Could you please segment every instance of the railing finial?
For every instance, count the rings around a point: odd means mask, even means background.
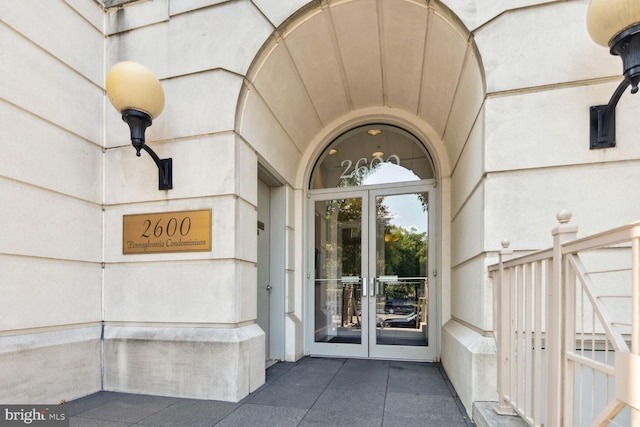
[[[557,213],[556,217],[557,219],[560,224],[567,224],[570,220],[572,216],[572,213],[568,210],[566,209],[562,209]]]
[[[510,245],[510,241],[506,239],[505,239],[501,241],[501,244],[504,249],[507,249]]]

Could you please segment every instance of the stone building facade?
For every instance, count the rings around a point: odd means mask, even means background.
[[[58,402],[105,390],[238,401],[264,384],[265,360],[295,361],[305,355],[352,356],[351,349],[315,350],[312,295],[314,291],[313,217],[311,177],[326,147],[349,130],[375,125],[399,128],[423,147],[432,163],[433,176],[423,182],[429,193],[429,345],[423,356],[408,356],[401,346],[384,357],[441,361],[468,411],[473,401],[496,400],[496,364],[493,331],[493,296],[486,267],[495,261],[501,240],[508,238],[517,252],[548,247],[556,211],[569,208],[582,233],[591,233],[637,220],[639,204],[634,183],[640,176],[640,147],[637,143],[639,101],[625,94],[618,107],[616,148],[589,150],[588,106],[605,104],[621,79],[620,61],[590,40],[585,23],[587,0],[281,0],[10,0],[0,2],[0,156],[0,293],[0,402]],[[103,81],[112,64],[126,60],[140,62],[155,73],[164,88],[167,106],[147,131],[147,142],[160,156],[173,158],[173,190],[158,191],[156,165],[145,155],[139,159],[130,146],[128,129],[106,98]],[[211,210],[211,251],[143,254],[123,254],[123,215]],[[268,327],[256,320],[267,307]],[[356,357],[376,357],[367,347]]]

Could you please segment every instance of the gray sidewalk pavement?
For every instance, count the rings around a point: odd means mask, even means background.
[[[294,363],[277,363],[266,371],[266,383],[239,403],[154,396],[109,392],[100,392],[67,403],[70,415],[70,426],[91,427],[154,426],[158,427],[219,426],[404,426],[460,427],[473,425],[441,366],[436,363],[348,359],[306,358]]]

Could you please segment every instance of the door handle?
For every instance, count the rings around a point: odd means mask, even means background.
[[[271,283],[270,285],[269,283],[266,287],[266,290],[270,292],[272,289]]]
[[[364,278],[363,276],[362,281],[362,296],[365,297],[367,296],[367,293],[369,293],[369,296],[375,296],[375,278]]]

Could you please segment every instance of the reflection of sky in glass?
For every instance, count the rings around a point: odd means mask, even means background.
[[[410,231],[413,226],[420,233],[428,231],[427,214],[423,210],[422,204],[416,194],[407,194],[403,195],[385,196],[384,203],[391,216],[390,223]],[[410,170],[392,163],[382,163],[364,179],[363,184],[370,185],[394,182],[404,182],[421,180],[421,179]]]
[[[395,163],[385,162],[386,163],[381,163],[373,170],[369,172],[363,181],[363,185],[370,185],[388,183],[399,182],[416,181],[420,179],[414,172],[401,166],[396,165]]]
[[[416,194],[406,194],[402,195],[384,196],[384,204],[390,214],[391,218],[390,224],[409,230],[413,227],[420,233],[428,231],[427,217],[427,213],[423,211],[423,207],[421,202]]]

